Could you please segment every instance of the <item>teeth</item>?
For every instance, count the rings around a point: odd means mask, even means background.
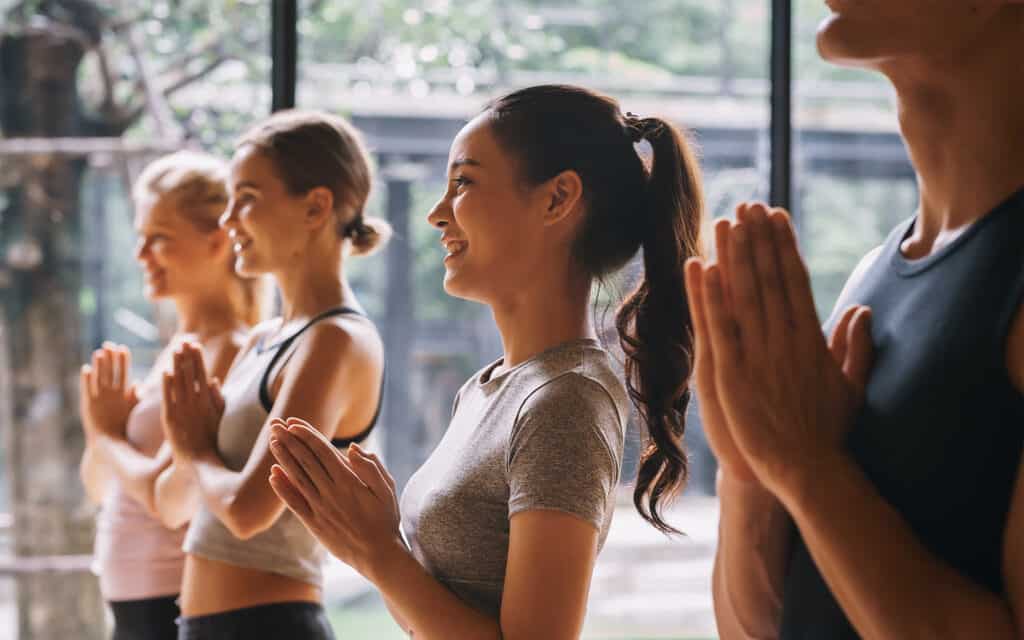
[[[449,255],[453,255],[460,252],[465,249],[466,243],[461,241],[451,240],[443,243]]]

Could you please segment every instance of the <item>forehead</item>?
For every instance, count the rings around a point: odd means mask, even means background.
[[[489,115],[485,113],[477,116],[463,127],[453,141],[450,149],[449,162],[454,163],[470,159],[482,165],[486,166],[507,160],[504,150],[500,147],[491,127]]]
[[[182,217],[171,197],[148,194],[135,201],[135,210],[134,225],[137,230],[158,227],[172,227],[182,221]]]
[[[252,144],[243,144],[235,152],[229,164],[229,182],[233,185],[243,181],[252,182],[263,188],[277,181],[276,169],[272,159],[260,148]]]

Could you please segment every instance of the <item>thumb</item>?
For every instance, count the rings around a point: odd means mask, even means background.
[[[221,383],[218,377],[213,377],[210,381],[209,388],[211,400],[215,409],[216,409],[218,413],[223,412],[225,408],[225,402],[221,390]]]
[[[844,374],[849,384],[854,388],[858,395],[862,397],[866,388],[871,367],[873,363],[874,351],[871,333],[871,308],[861,305],[853,314],[846,332],[846,351],[842,366]]]

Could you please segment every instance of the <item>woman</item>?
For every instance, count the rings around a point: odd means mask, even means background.
[[[690,323],[683,291],[682,263],[697,252],[702,207],[697,164],[681,134],[665,120],[624,116],[613,100],[573,86],[539,86],[512,93],[492,103],[460,132],[451,147],[448,189],[429,216],[447,250],[445,285],[447,293],[490,305],[501,334],[505,355],[470,379],[457,394],[451,425],[434,453],[408,483],[401,501],[401,522],[412,549],[402,543],[394,484],[379,462],[356,447],[338,454],[307,424],[297,419],[275,425],[272,447],[279,462],[270,480],[281,497],[332,552],[371,580],[382,592],[398,624],[416,638],[575,638],[581,632],[593,565],[610,526],[622,459],[624,435],[632,396],[649,435],[633,499],[643,515],[660,529],[669,530],[660,507],[686,476],[681,441],[690,367]],[[609,354],[600,347],[589,316],[592,285],[624,266],[642,247],[645,277],[619,310],[617,325],[626,355],[628,394],[616,376]],[[643,161],[636,145],[649,142],[653,162]]]
[[[364,217],[363,208],[370,190],[371,176],[367,154],[355,130],[343,119],[319,113],[283,112],[256,126],[241,139],[230,165],[228,208],[221,220],[233,244],[236,271],[244,275],[272,274],[281,292],[283,316],[256,327],[223,383],[223,392],[209,380],[196,347],[186,344],[174,354],[174,373],[164,377],[164,421],[176,466],[189,470],[198,486],[202,502],[185,539],[186,560],[181,600],[180,638],[275,637],[320,639],[333,637],[322,606],[322,547],[284,507],[267,482],[273,459],[268,449],[270,420],[296,414],[321,427],[323,435],[341,444],[365,438],[377,418],[383,372],[383,349],[376,329],[365,316],[344,274],[343,255],[367,253],[381,244],[387,229],[384,222]]]
[[[131,382],[129,350],[108,343],[93,354],[92,363],[81,368],[81,413],[87,441],[80,472],[88,494],[103,505],[98,519],[95,555],[101,589],[113,612],[115,640],[176,638],[178,609],[175,600],[180,589],[184,557],[180,548],[184,533],[183,527],[195,505],[188,483],[177,482],[160,491],[157,478],[171,463],[170,448],[165,444],[160,423],[161,393],[157,376],[170,365],[170,352],[186,338],[198,344],[204,363],[215,376],[224,376],[258,310],[255,282],[236,276],[228,235],[218,228],[218,219],[228,201],[225,185],[226,163],[210,155],[180,151],[149,164],[139,177],[134,188],[135,225],[139,238],[135,255],[145,274],[145,295],[151,300],[172,300],[180,326],[145,380],[137,386]]]

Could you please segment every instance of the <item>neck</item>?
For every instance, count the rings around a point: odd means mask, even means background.
[[[901,131],[907,143],[918,177],[921,198],[919,215],[913,236],[919,254],[926,255],[990,211],[1024,185],[1021,168],[1024,164],[1024,84],[1019,45],[1007,39],[1004,45],[992,44],[938,70],[935,65],[924,71],[889,74],[897,91]]]
[[[508,368],[516,366],[535,355],[565,342],[595,336],[589,314],[589,299],[590,281],[586,279],[568,277],[563,279],[554,278],[538,279],[537,285],[502,303],[490,305],[501,336],[504,351],[503,366]]]
[[[287,269],[278,271],[273,274],[281,293],[282,303],[282,316],[285,323],[298,319],[311,317],[328,309],[343,305],[355,305],[354,295],[342,271],[340,251],[327,251],[314,255],[310,252],[297,257]]]
[[[195,334],[200,342],[210,338],[234,331],[243,326],[244,322],[240,318],[232,295],[226,296],[222,290],[199,293],[191,296],[176,298],[174,301],[179,321],[179,331],[188,334]]]

